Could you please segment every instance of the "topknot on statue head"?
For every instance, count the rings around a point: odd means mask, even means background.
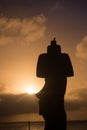
[[[57,45],[56,38],[54,38],[51,42],[51,46],[50,44],[47,48],[47,53],[50,54],[56,54],[61,53],[61,49],[60,45]]]
[[[51,42],[51,46],[57,45],[56,38],[54,38]]]

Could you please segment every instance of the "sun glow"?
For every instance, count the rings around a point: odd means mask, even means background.
[[[24,91],[25,92],[29,94],[36,94],[38,92],[37,87],[33,85],[28,85],[30,86],[25,86]]]

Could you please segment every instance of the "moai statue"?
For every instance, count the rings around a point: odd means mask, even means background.
[[[66,130],[67,118],[65,109],[64,104],[64,98],[66,90],[67,82],[67,77],[73,76],[74,74],[72,64],[69,55],[66,53],[62,53],[61,50],[61,46],[57,44],[56,39],[55,41],[55,37],[51,42],[51,43],[47,48],[47,53],[40,54],[37,63],[36,72],[36,76],[40,78],[44,78],[45,79],[45,83],[41,91],[36,94],[36,95],[39,99],[39,114],[42,115],[45,121],[45,126],[44,130],[56,130],[54,129],[62,130]]]

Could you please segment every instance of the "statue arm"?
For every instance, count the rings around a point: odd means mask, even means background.
[[[45,65],[45,54],[40,54],[42,55],[39,55],[37,63],[36,72],[36,76],[40,78],[45,78],[45,73],[46,71],[45,68],[46,70]]]
[[[70,58],[68,54],[65,54],[66,59],[65,72],[67,77],[74,76],[74,73],[72,64]]]

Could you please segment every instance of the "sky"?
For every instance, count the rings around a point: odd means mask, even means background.
[[[73,67],[74,71],[74,76],[69,78],[68,79],[67,87],[65,97],[65,106],[67,114],[67,120],[87,120],[87,0],[48,0],[44,1],[38,0],[0,0],[0,121],[21,121],[40,120],[44,120],[38,113],[38,99],[33,95],[28,94],[28,93],[32,87],[36,92],[40,91],[44,84],[44,79],[36,77],[36,67],[39,54],[46,53],[47,47],[52,39],[56,36],[57,44],[61,44],[62,52],[64,53],[68,53],[72,62]]]

